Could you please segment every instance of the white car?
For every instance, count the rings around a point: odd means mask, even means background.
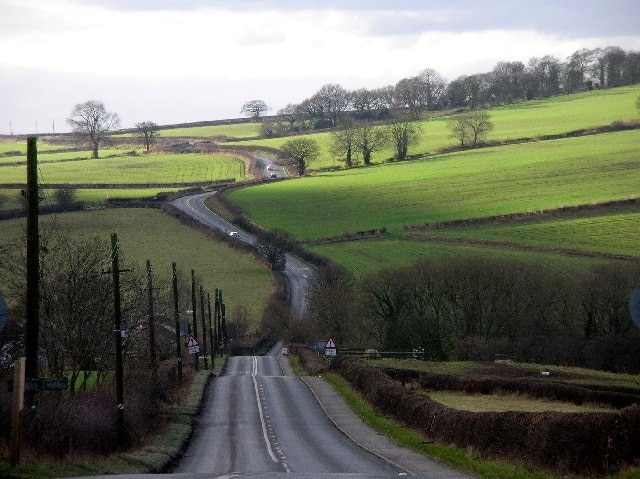
[[[270,171],[275,170],[275,169],[274,165],[269,165],[268,167],[267,165],[267,170]]]
[[[238,238],[239,237],[239,233],[236,231],[231,231],[230,233],[229,231],[229,236]]]

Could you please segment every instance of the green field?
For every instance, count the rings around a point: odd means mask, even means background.
[[[26,139],[16,139],[9,137],[0,138],[0,155],[12,152],[18,152],[21,154],[26,155],[27,145]],[[65,148],[64,146],[58,145],[54,145],[47,143],[46,138],[39,138],[38,143],[38,147],[39,151],[48,151]]]
[[[143,270],[147,259],[151,260],[159,285],[163,277],[165,285],[169,283],[172,262],[176,262],[182,278],[190,283],[190,270],[194,269],[206,291],[213,295],[215,288],[222,289],[229,316],[238,304],[245,306],[249,312],[253,327],[257,326],[268,295],[272,292],[272,275],[267,267],[257,262],[253,256],[233,249],[187,227],[159,211],[151,209],[115,209],[42,216],[41,222],[43,231],[50,222],[56,222],[65,230],[79,236],[104,238],[107,252],[111,233],[117,233],[121,245],[123,261],[133,263]],[[21,236],[25,226],[25,219],[3,221],[0,230],[0,244]],[[183,304],[185,311],[189,306]]]
[[[96,184],[115,184],[138,183],[148,184],[161,183],[188,183],[206,181],[217,181],[225,179],[242,179],[246,177],[245,164],[239,159],[231,156],[219,154],[163,154],[161,155],[140,155],[70,161],[55,163],[44,163],[39,165],[39,182],[44,183]],[[26,165],[0,167],[0,183],[26,183]],[[74,153],[66,153],[73,157]]]
[[[308,246],[309,251],[328,257],[351,270],[358,279],[387,267],[401,267],[408,266],[419,260],[435,260],[461,258],[470,256],[489,257],[538,264],[542,267],[552,265],[553,269],[570,274],[578,274],[589,270],[596,264],[603,262],[603,259],[560,255],[545,252],[525,251],[508,248],[494,248],[481,246],[444,244],[429,242],[409,241],[397,239],[387,240],[366,240]]]
[[[84,160],[88,160],[92,159],[92,151],[86,150],[67,152],[56,152],[44,153],[39,151],[37,157],[40,164],[48,162]],[[131,152],[131,149],[105,149],[100,151],[100,159],[105,159],[127,154]],[[0,167],[4,164],[26,163],[26,152],[25,154],[0,157]]]
[[[428,230],[425,234],[441,237],[487,240],[497,242],[510,242],[538,247],[554,248],[560,245],[565,248],[609,254],[622,254],[640,257],[640,245],[637,240],[640,236],[640,212],[624,212],[574,218],[558,218],[533,222],[475,227],[466,227],[446,229]]]
[[[495,128],[488,137],[489,140],[505,140],[523,138],[536,138],[541,136],[562,134],[571,131],[608,125],[615,121],[638,119],[638,112],[633,103],[640,93],[640,85],[626,87],[593,91],[541,100],[531,101],[495,108],[488,110]],[[448,118],[441,116],[420,121],[422,135],[418,144],[410,148],[409,155],[434,153],[443,148],[457,145],[457,141],[452,138],[446,124]],[[343,165],[330,155],[331,137],[329,133],[309,133],[309,137],[317,141],[321,150],[320,158],[309,163],[309,169],[318,169]],[[238,145],[258,145],[279,148],[288,138],[254,140],[238,142]],[[381,163],[394,157],[394,151],[390,146],[374,154],[373,163]]]
[[[300,239],[306,239],[338,235],[343,233],[386,227],[395,235],[402,226],[456,219],[474,218],[636,197],[640,183],[640,134],[636,131],[624,132],[465,151],[436,156],[426,160],[399,163],[320,174],[291,181],[272,183],[233,191],[229,197],[240,205],[250,217],[263,227],[284,229]]]
[[[242,123],[222,125],[203,126],[183,128],[179,128],[163,129],[158,131],[160,137],[223,137],[235,139],[252,138],[259,136],[261,131],[261,122],[250,122],[248,123]]]

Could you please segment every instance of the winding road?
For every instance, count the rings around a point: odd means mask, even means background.
[[[239,229],[213,212],[204,204],[204,200],[216,192],[208,192],[199,194],[181,197],[171,202],[172,205],[209,227],[220,230],[226,233],[237,232],[236,240],[255,245],[255,237]],[[302,316],[307,306],[307,292],[309,288],[309,282],[314,272],[300,260],[287,253],[284,274],[289,284],[291,302],[290,306],[292,313],[298,317]]]

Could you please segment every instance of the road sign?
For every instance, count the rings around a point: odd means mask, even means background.
[[[324,348],[325,352],[325,356],[336,356],[337,352],[337,348],[335,342],[332,338],[329,338],[326,342]]]
[[[188,350],[190,354],[194,354],[199,352],[199,344],[196,339],[192,336],[189,336],[186,342],[185,341],[185,346]]]
[[[634,289],[631,294],[629,302],[629,309],[632,320],[637,327],[640,328],[640,282]]]

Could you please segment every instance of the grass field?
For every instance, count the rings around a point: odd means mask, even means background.
[[[564,248],[605,253],[640,256],[640,246],[637,241],[640,236],[640,212],[624,212],[574,218],[561,218],[522,223],[476,227],[466,227],[447,229],[429,230],[427,234],[440,237],[449,237],[487,240],[497,242],[511,242],[527,245],[551,248],[557,247],[561,244]]]
[[[640,85],[568,95],[493,108],[489,110],[494,129],[489,136],[488,140],[504,140],[522,138],[535,138],[546,135],[554,135],[576,130],[608,125],[617,120],[629,120],[638,119],[638,112],[633,103],[640,93]],[[447,127],[447,117],[441,116],[419,121],[422,133],[419,143],[410,148],[409,154],[430,154],[447,147],[455,146],[458,142],[452,138]],[[330,155],[331,134],[325,133],[311,133],[307,135],[318,142],[321,152],[320,158],[309,163],[309,169],[318,169],[343,165]],[[279,148],[288,138],[252,140],[237,143],[239,145],[258,145]],[[394,151],[390,146],[374,154],[373,163],[381,163],[394,157]]]
[[[253,138],[259,136],[261,131],[261,122],[250,122],[248,123],[242,123],[223,125],[202,126],[185,128],[181,128],[163,129],[158,131],[160,137],[224,137],[236,139],[249,138]]]
[[[87,150],[68,152],[55,152],[45,153],[38,151],[38,162],[41,164],[48,162],[79,160],[88,160],[92,159],[92,151]],[[100,151],[100,159],[104,159],[126,154],[132,151],[131,149],[106,149]],[[0,166],[3,164],[26,163],[26,152],[25,154],[0,157]]]
[[[565,402],[530,399],[516,395],[472,395],[459,392],[443,391],[432,391],[428,395],[431,399],[453,409],[464,410],[474,412],[559,412],[566,413],[581,412],[585,413],[600,412],[613,412],[615,409],[592,405],[577,405]]]
[[[236,305],[243,305],[247,307],[255,329],[271,289],[272,274],[267,267],[257,262],[252,255],[242,253],[196,232],[157,210],[147,209],[116,209],[42,216],[41,222],[43,231],[48,223],[55,221],[72,235],[104,238],[107,252],[111,233],[117,232],[121,247],[123,261],[135,263],[142,271],[148,258],[152,262],[158,285],[161,277],[169,285],[172,262],[176,262],[182,278],[190,283],[190,270],[194,269],[205,290],[213,295],[215,288],[222,289],[229,318]],[[0,244],[21,236],[25,226],[25,219],[1,221]],[[183,305],[186,311],[189,305]]]
[[[387,267],[401,267],[408,266],[421,259],[440,260],[473,256],[500,258],[507,260],[520,261],[551,267],[555,270],[564,272],[568,274],[577,274],[587,271],[595,265],[606,260],[595,258],[568,257],[564,255],[504,248],[494,248],[478,246],[453,245],[425,242],[396,240],[366,240],[308,246],[309,251],[328,257],[349,269],[358,278]]]
[[[26,139],[17,139],[5,137],[0,139],[0,155],[12,152],[17,152],[20,154],[26,155],[27,145]],[[64,146],[48,144],[45,139],[40,138],[38,142],[38,147],[39,151],[48,151],[65,148]]]
[[[407,162],[321,174],[296,180],[273,183],[232,191],[230,198],[240,204],[249,216],[262,226],[283,229],[302,239],[338,235],[342,233],[385,227],[394,232],[403,226],[438,221],[482,217],[635,197],[640,183],[640,134],[635,131],[625,132],[473,150],[442,155],[419,161]]]
[[[164,154],[160,155],[140,155],[93,159],[55,163],[44,163],[39,165],[39,182],[45,183],[94,184],[141,183],[147,184],[162,183],[186,183],[204,181],[214,181],[226,179],[242,179],[246,176],[244,163],[239,159],[232,156],[219,154]],[[26,183],[26,165],[0,167],[0,183]],[[72,157],[74,153],[66,153]]]

